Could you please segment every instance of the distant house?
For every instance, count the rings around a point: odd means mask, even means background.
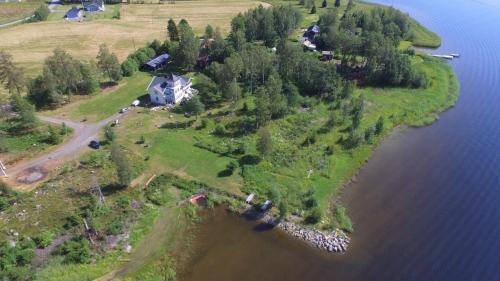
[[[90,1],[82,1],[82,5],[85,11],[91,13],[96,12],[100,12],[105,11],[104,0],[92,0]]]
[[[324,61],[330,61],[332,60],[334,56],[334,52],[332,51],[322,51],[322,56],[321,60]]]
[[[155,76],[150,83],[147,88],[152,103],[165,105],[169,104],[171,105],[178,104],[184,100],[188,100],[197,93],[197,90],[191,88],[192,84],[191,78],[173,74],[171,74],[165,77],[159,77]]]
[[[78,8],[75,6],[73,6],[66,14],[64,17],[67,21],[81,21],[83,18],[83,11]]]
[[[143,70],[150,71],[155,71],[163,67],[168,63],[170,59],[170,55],[168,54],[163,54],[161,55],[156,57],[147,62],[141,67]]]

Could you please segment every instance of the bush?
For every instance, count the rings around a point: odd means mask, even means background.
[[[67,263],[77,263],[75,264],[89,263],[91,258],[90,243],[84,236],[80,236],[68,241],[63,242],[56,250],[55,253],[64,257],[64,262]]]
[[[222,124],[217,124],[216,128],[215,126],[214,134],[218,136],[223,136],[227,134],[228,133],[224,125]]]
[[[117,235],[122,233],[123,229],[123,225],[122,220],[123,220],[121,216],[117,216],[108,226],[107,233],[109,235]]]
[[[56,132],[53,127],[49,125],[48,130],[48,136],[46,140],[47,143],[54,145],[58,144],[62,142],[62,136],[58,133],[60,132]]]
[[[352,222],[346,213],[346,209],[342,206],[341,207],[340,205],[336,207],[335,214],[336,220],[339,226],[339,228],[347,232],[352,232],[353,230]]]
[[[138,70],[138,63],[135,59],[131,58],[127,58],[121,65],[121,68],[124,76],[130,77],[131,76]]]
[[[313,224],[320,222],[323,217],[323,213],[319,206],[315,206],[310,212],[309,214],[306,218],[306,223]]]
[[[42,5],[36,10],[35,10],[34,14],[33,21],[44,21],[47,19],[50,12],[47,6],[46,5]]]
[[[51,244],[53,240],[55,235],[50,231],[46,230],[33,237],[32,238],[33,242],[35,243],[38,248],[45,248]]]
[[[0,211],[2,211],[6,210],[9,206],[10,205],[8,200],[5,197],[1,196],[0,199]]]
[[[4,136],[0,135],[0,153],[4,153],[9,151],[7,150],[9,150]]]

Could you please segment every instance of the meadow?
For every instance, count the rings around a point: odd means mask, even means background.
[[[190,24],[196,33],[202,34],[206,25],[210,24],[215,27],[219,27],[226,35],[230,27],[230,19],[239,12],[243,12],[262,3],[257,1],[235,0],[201,0],[199,1],[180,1],[173,4],[139,4],[121,5],[121,19],[96,19],[79,23],[68,22],[60,18],[43,22],[24,24],[0,30],[0,48],[12,54],[16,63],[24,69],[29,76],[34,76],[40,72],[45,58],[49,56],[56,47],[63,48],[76,58],[87,61],[95,59],[100,44],[106,43],[112,52],[116,53],[120,61],[124,59],[136,49],[155,39],[162,39],[167,38],[166,25],[169,18],[173,18],[177,21],[184,17]],[[51,17],[61,17],[60,14]]]

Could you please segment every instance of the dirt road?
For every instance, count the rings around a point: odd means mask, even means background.
[[[7,172],[9,177],[7,181],[15,190],[28,190],[32,189],[35,183],[43,180],[48,173],[63,163],[67,161],[75,159],[84,152],[89,150],[88,144],[92,140],[97,138],[103,127],[117,119],[121,118],[126,114],[116,114],[108,118],[95,123],[88,124],[75,122],[47,116],[37,116],[40,120],[53,123],[60,124],[64,123],[73,129],[73,137],[68,141],[53,151],[31,160],[23,161],[17,163],[13,166],[7,167]]]

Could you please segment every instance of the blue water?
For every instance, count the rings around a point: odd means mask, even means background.
[[[187,270],[182,279],[189,280],[458,280],[500,280],[500,1],[486,0],[420,0],[381,0],[376,2],[392,5],[406,12],[440,35],[444,41],[442,47],[431,52],[443,54],[460,53],[462,58],[450,62],[456,72],[461,85],[460,97],[457,106],[443,114],[438,122],[425,128],[401,130],[385,140],[369,162],[362,170],[356,182],[347,188],[342,199],[347,206],[356,227],[348,253],[341,255],[329,255],[287,238],[275,231],[256,233],[251,224],[229,215],[219,215],[208,221],[200,232],[203,242],[199,249],[200,254]]]

